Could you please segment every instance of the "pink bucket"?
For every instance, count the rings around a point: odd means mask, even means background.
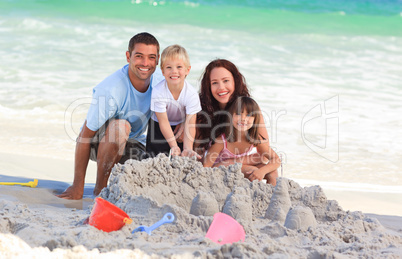
[[[213,215],[214,218],[205,236],[214,242],[219,244],[223,244],[232,243],[240,241],[244,242],[245,238],[245,232],[243,226],[238,223],[235,219],[228,215],[220,212]]]

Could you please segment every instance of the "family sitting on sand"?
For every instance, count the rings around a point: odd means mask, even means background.
[[[130,40],[126,56],[128,64],[99,83],[93,90],[93,99],[88,112],[86,120],[77,139],[75,154],[74,180],[72,185],[57,197],[69,199],[81,199],[83,195],[86,171],[89,159],[97,162],[97,177],[93,195],[98,195],[107,184],[111,170],[116,163],[123,163],[129,159],[141,160],[162,153],[178,156],[196,157],[206,166],[226,166],[237,162],[242,163],[242,172],[250,181],[266,179],[269,184],[276,185],[277,169],[280,165],[280,159],[270,146],[268,134],[259,106],[250,96],[244,77],[233,63],[224,59],[216,59],[208,64],[202,76],[200,94],[185,80],[191,69],[189,57],[185,49],[178,45],[169,46],[161,53],[161,71],[156,68],[159,61],[159,44],[156,38],[147,32],[136,34]],[[148,128],[146,139],[143,133]]]

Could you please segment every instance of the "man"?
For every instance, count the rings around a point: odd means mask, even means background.
[[[74,177],[73,184],[57,197],[68,199],[81,199],[83,195],[86,171],[89,159],[97,161],[97,177],[93,195],[98,195],[107,184],[111,170],[116,163],[122,163],[130,158],[140,160],[145,157],[145,139],[144,132],[151,114],[150,105],[152,86],[157,84],[163,78],[159,69],[154,75],[159,58],[159,44],[155,37],[146,32],[138,34],[131,38],[126,56],[128,64],[105,79],[94,88],[92,102],[89,109],[86,120],[77,139],[75,154]]]

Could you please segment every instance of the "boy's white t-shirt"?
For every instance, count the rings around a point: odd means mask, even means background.
[[[170,125],[174,126],[179,124],[185,121],[186,115],[197,114],[201,109],[200,100],[197,92],[186,80],[182,90],[177,100],[174,99],[167,85],[166,79],[162,81],[153,87],[152,95],[151,100],[151,111],[156,112],[166,112],[167,114]],[[153,112],[152,117],[154,121],[158,122],[156,115]]]

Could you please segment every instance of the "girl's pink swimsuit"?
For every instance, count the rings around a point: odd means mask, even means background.
[[[239,158],[250,154],[254,146],[250,144],[250,148],[245,152],[241,154],[234,154],[230,151],[227,148],[227,141],[224,134],[221,135],[224,144],[224,148],[222,150],[219,154],[216,160],[215,159],[214,165],[228,159],[233,158]]]

